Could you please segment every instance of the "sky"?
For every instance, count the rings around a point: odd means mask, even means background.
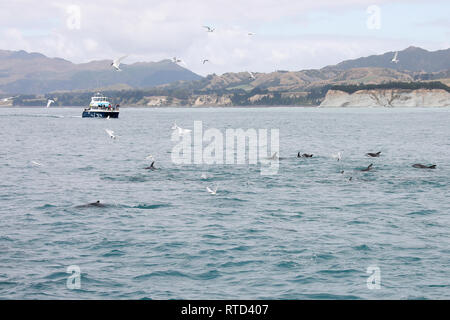
[[[450,48],[450,0],[317,0],[311,1],[295,0],[210,0],[206,1],[192,0],[129,0],[61,1],[0,0],[0,50],[23,50],[42,53],[50,57],[60,57],[76,63],[115,58],[126,55],[125,64],[141,61],[158,61],[176,56],[184,61],[187,68],[201,75],[243,71],[268,72],[279,70],[298,70],[318,68],[337,63],[343,60],[404,49],[412,45],[432,51]],[[205,25],[214,27],[215,31],[211,33],[206,32]],[[211,62],[202,63],[205,58]]]

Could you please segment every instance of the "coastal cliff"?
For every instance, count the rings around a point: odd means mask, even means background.
[[[442,89],[417,89],[413,90],[403,89],[374,89],[372,90],[360,90],[350,93],[338,90],[329,90],[326,95],[324,100],[320,105],[320,107],[450,107],[450,92]]]

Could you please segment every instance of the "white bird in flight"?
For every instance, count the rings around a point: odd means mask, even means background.
[[[47,104],[47,106],[45,107],[49,108],[52,103],[55,103],[55,101],[51,99],[48,99]]]
[[[186,64],[182,59],[175,57],[172,58],[172,62],[173,62],[177,64],[180,64],[184,66],[186,66]]]
[[[115,139],[118,137],[114,135],[114,131],[113,131],[109,129],[105,129],[106,133],[108,134],[111,139]]]
[[[206,187],[206,190],[212,195],[216,195],[217,193],[217,188],[216,186],[214,190],[210,189],[212,188]]]
[[[118,71],[123,71],[120,68],[121,61],[127,57],[129,55],[125,55],[127,56],[124,56],[114,60],[113,61],[111,64],[111,66],[112,66]]]
[[[188,134],[192,131],[189,129],[184,129],[176,125],[178,124],[174,123],[173,127],[172,125],[172,130],[176,130],[179,136],[180,135]]]
[[[397,52],[395,52],[393,59],[392,58],[391,62],[396,63],[400,62],[399,61],[397,58],[398,54],[398,50]]]
[[[207,32],[211,33],[215,31],[215,28],[213,28],[209,26],[204,26],[202,27],[207,29]]]
[[[337,161],[340,161],[342,158],[342,154],[343,153],[339,152],[335,154],[332,154],[332,158],[337,159]]]
[[[249,75],[249,79],[252,79],[253,80],[257,78],[253,75],[254,74],[249,71],[247,71]]]
[[[201,175],[201,179],[204,179],[205,180],[209,178],[207,174],[206,173],[202,173]]]
[[[17,97],[16,95],[15,97],[11,97],[3,98],[2,101],[5,102],[6,102],[13,99]]]

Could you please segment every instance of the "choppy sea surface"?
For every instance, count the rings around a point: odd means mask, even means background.
[[[5,299],[450,299],[450,109],[334,109],[277,107],[273,108],[162,108],[158,109],[122,108],[119,119],[81,119],[81,108],[1,108],[0,116],[0,298]],[[223,132],[228,128],[280,129],[280,161],[279,174],[264,177],[256,165],[177,165],[172,162],[171,127],[175,121],[182,128],[193,129],[194,121],[203,121],[203,129],[216,128]],[[67,268],[74,265],[81,269],[80,288],[74,290],[67,287]],[[379,268],[380,289],[369,289],[367,268]],[[436,170],[412,168],[414,163],[437,164]],[[155,158],[155,171],[145,170],[149,153]],[[298,151],[315,154],[312,159],[296,159]],[[107,207],[76,207],[99,200]],[[115,141],[109,138],[104,129],[112,129],[118,137]],[[382,151],[380,158],[368,158],[364,153]],[[205,188],[218,186],[217,195],[210,195]],[[344,154],[340,162],[330,156],[339,151]],[[371,163],[375,169],[369,172],[359,171]]]

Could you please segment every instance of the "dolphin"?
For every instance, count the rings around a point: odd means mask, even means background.
[[[368,167],[361,170],[362,171],[366,172],[371,170],[373,166],[373,164],[370,164]]]
[[[370,157],[379,157],[381,153],[382,152],[377,152],[375,153],[367,153],[366,155]]]
[[[300,152],[298,152],[297,157],[298,158],[309,158],[313,157],[313,154],[308,154],[306,153],[300,154]]]
[[[430,169],[436,169],[436,165],[429,165],[429,166],[421,164],[415,164],[411,166],[415,168]]]
[[[97,200],[98,201],[94,202],[83,205],[76,206],[76,208],[80,208],[97,207],[106,207],[106,205],[99,202],[101,201]]]
[[[156,170],[156,168],[154,166],[155,161],[153,161],[150,166],[144,168],[144,169],[151,170]]]

